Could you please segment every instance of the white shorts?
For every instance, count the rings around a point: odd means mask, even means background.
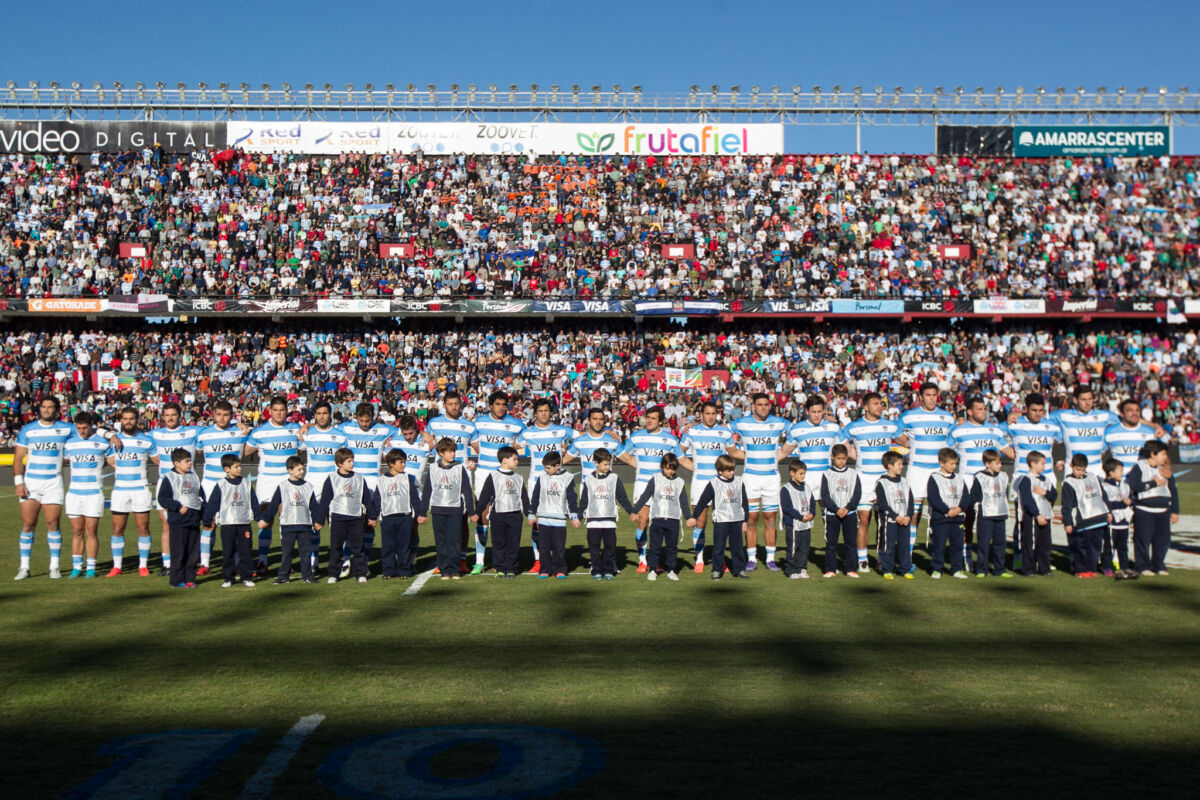
[[[473,489],[475,498],[478,499],[489,476],[495,474],[496,470],[477,468],[475,472],[474,485]]]
[[[804,483],[811,490],[813,497],[815,503],[821,503],[821,495],[823,479],[826,473],[825,471],[814,472],[813,470],[807,470]]]
[[[213,490],[217,485],[219,481],[216,479],[202,478],[201,485],[206,500],[211,494]]]
[[[66,516],[71,517],[85,517],[98,519],[103,516],[105,498],[102,493],[91,495],[83,495],[67,493],[66,498]]]
[[[268,475],[260,475],[256,478],[255,487],[254,485],[257,500],[261,504],[266,504],[270,501],[279,485],[288,479],[286,474],[282,476]]]
[[[881,476],[877,475],[866,475],[860,472],[859,477],[861,492],[860,500],[856,510],[873,510],[875,507],[876,491],[876,484]]]
[[[44,479],[26,478],[25,485],[29,495],[21,500],[32,500],[44,505],[63,505],[64,499],[64,490],[61,478],[48,478]]]
[[[926,467],[922,467],[910,465],[907,469],[906,474],[906,478],[915,501],[919,502],[928,498],[928,482],[930,477],[940,470]]]
[[[329,478],[329,474],[325,473],[314,475],[306,473],[305,481],[313,488],[314,495],[319,501],[325,485]],[[261,505],[271,502],[272,497],[263,497],[260,493],[257,498]]]
[[[648,483],[648,481],[640,480],[635,480],[633,493],[628,499],[636,506],[639,499],[645,490]],[[696,498],[692,498],[694,502]]]
[[[152,503],[151,493],[147,487],[135,490],[113,490],[111,494],[110,509],[113,514],[146,513],[150,511]]]
[[[751,511],[755,510],[756,503],[760,504],[762,511],[768,512],[778,511],[781,486],[777,475],[765,475],[743,474],[743,483]]]
[[[379,473],[359,473],[363,477],[366,488],[371,491],[375,491],[378,487]]]
[[[697,480],[694,476],[688,489],[689,494],[689,498],[693,505],[698,501],[700,495],[709,484],[709,479]]]

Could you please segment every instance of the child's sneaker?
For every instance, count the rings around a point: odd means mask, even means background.
[[[915,580],[915,574],[911,571],[904,574],[903,578],[906,580]]]
[[[558,573],[555,577],[560,580],[564,580],[568,577],[566,573]]]
[[[858,579],[860,577],[857,571],[852,570],[847,572],[846,573],[846,577]]]
[[[646,578],[650,581],[657,581],[657,573],[654,571],[650,571]]]
[[[242,581],[241,585],[248,588],[252,588],[255,586],[255,582],[251,580],[247,579]]]
[[[969,575],[966,571],[960,570],[952,574],[952,577],[958,579],[968,579]]]
[[[607,573],[603,575],[604,580],[608,581],[615,580],[615,575],[610,573]]]
[[[335,576],[330,576],[327,580],[328,585],[329,584],[336,584],[339,580],[339,578]]]
[[[274,584],[278,585],[282,585],[286,584],[290,582],[290,577],[282,576],[277,576],[274,580]]]
[[[711,576],[712,580],[719,580],[723,577],[723,573],[719,571],[712,571]]]
[[[798,574],[801,579],[809,579],[809,574],[807,569],[802,569]]]
[[[233,584],[232,581],[226,580],[221,583],[222,588],[231,588]]]
[[[1008,578],[1010,579],[1015,577],[1013,572],[1006,571],[1001,573],[998,577],[1003,578]]]
[[[939,571],[933,571],[930,577],[933,579],[939,579],[942,577],[942,573]]]
[[[666,573],[669,580],[674,581],[678,581],[679,577],[677,573],[673,572]]]
[[[828,571],[823,573],[823,577],[826,578],[832,578],[836,577],[836,572],[834,571]]]
[[[788,576],[786,576],[790,579],[801,579],[802,576],[799,573],[795,573]]]
[[[603,580],[603,575],[601,574],[594,574],[591,576],[594,581],[599,581]]]
[[[359,576],[357,579],[357,583],[362,584],[364,584],[368,582],[368,580],[366,576]]]
[[[882,576],[886,580],[894,580],[895,577],[893,573],[887,573]]]

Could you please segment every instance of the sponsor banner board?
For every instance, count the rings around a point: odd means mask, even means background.
[[[977,299],[972,302],[975,314],[1006,315],[1042,314],[1046,312],[1046,301],[1042,299],[1020,299],[1000,297],[992,297],[984,299]]]
[[[971,258],[971,249],[970,245],[964,244],[943,244],[937,246],[940,257],[944,260],[967,260]]]
[[[549,300],[545,301],[535,300],[532,304],[532,312],[537,313],[568,314],[618,314],[630,312],[634,309],[632,301],[608,300]]]
[[[91,314],[104,312],[107,306],[107,300],[100,298],[28,298],[27,303],[28,310],[34,313]]]
[[[693,123],[679,124],[605,123],[376,122],[248,121],[226,122],[225,144],[251,152],[309,153],[378,153],[405,152],[485,154],[510,153],[621,155],[770,155],[783,153],[783,126],[779,124]]]
[[[391,298],[321,298],[316,301],[316,310],[320,313],[375,314],[389,314],[391,309]]]
[[[835,314],[860,315],[883,314],[903,314],[905,308],[903,300],[873,300],[833,299],[831,303],[831,311]]]
[[[211,298],[175,298],[171,302],[174,312],[182,314],[224,314],[228,313],[237,314],[245,313],[246,309],[242,301],[237,299]]]
[[[1013,155],[1019,157],[1096,156],[1148,156],[1169,155],[1171,151],[1171,130],[1169,126],[1118,126],[1077,125],[1073,126],[1014,126],[1013,141]]]
[[[710,301],[670,300],[664,301],[641,300],[633,302],[635,313],[639,315],[715,315],[721,313],[724,304],[720,301]]]
[[[0,153],[27,153],[66,154],[113,153],[161,146],[167,153],[184,153],[205,149],[218,149],[224,145],[226,138],[226,122],[150,121],[130,121],[0,120]]]
[[[288,314],[309,311],[315,311],[317,307],[317,300],[309,298],[286,297],[288,298],[254,299],[246,299],[241,301],[245,311],[252,314]]]

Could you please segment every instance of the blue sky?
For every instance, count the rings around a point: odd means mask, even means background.
[[[1200,88],[1195,38],[1200,22],[1200,3],[1170,2],[1141,7],[1131,3],[1009,0],[1004,3],[923,2],[793,3],[744,0],[673,2],[446,2],[438,3],[356,2],[125,2],[101,12],[94,2],[61,1],[41,4],[24,3],[5,8],[6,39],[1,80],[80,82],[198,82],[324,84],[479,84],[642,85],[646,91],[685,91],[690,84],[810,86],[977,86],[1076,86]],[[871,151],[931,151],[933,128],[864,128],[864,146]],[[795,152],[853,149],[853,128],[789,128],[787,146]],[[1200,131],[1176,129],[1176,152],[1200,152]],[[1138,7],[1154,18],[1137,18]]]

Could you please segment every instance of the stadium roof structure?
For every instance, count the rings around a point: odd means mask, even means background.
[[[300,120],[604,122],[694,122],[749,121],[793,125],[922,125],[1124,124],[1200,126],[1200,94],[1186,88],[1068,87],[925,87],[759,86],[691,86],[684,92],[645,92],[640,85],[505,86],[384,84],[313,85],[228,83],[167,86],[164,82],[105,85],[30,81],[26,87],[9,80],[0,89],[0,118],[63,120],[245,120],[286,118]]]

